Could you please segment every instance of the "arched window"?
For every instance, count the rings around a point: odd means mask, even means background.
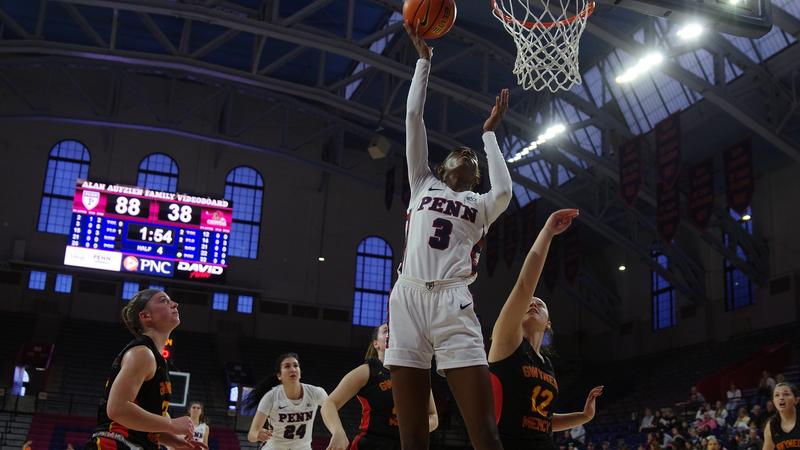
[[[751,279],[742,271],[734,266],[731,261],[726,258],[724,258],[726,310],[730,311],[755,304],[755,287]],[[753,235],[752,212],[751,207],[748,207],[744,215],[740,216],[736,211],[730,208],[729,213],[734,220],[738,221],[743,229],[749,234]],[[742,260],[747,261],[748,257],[744,250],[741,246],[736,245],[736,253]],[[723,234],[723,240],[726,247],[730,246],[728,234]]]
[[[140,163],[137,181],[137,186],[159,191],[176,192],[178,180],[178,167],[174,160],[170,157],[161,153],[154,153],[144,158]]]
[[[88,150],[82,143],[72,140],[65,140],[58,143],[51,149],[48,161],[43,191],[37,230],[43,232],[68,235],[71,222],[73,198],[77,179],[85,179],[88,175],[90,156]]]
[[[353,310],[353,324],[373,327],[381,324],[387,318],[389,294],[391,289],[393,257],[392,249],[386,241],[379,237],[371,236],[361,241],[357,249],[356,271]]]
[[[229,255],[239,257],[253,259],[257,259],[260,228],[262,200],[263,196],[263,180],[259,173],[253,168],[241,166],[230,171],[226,178],[225,198],[233,203],[233,220],[230,238]]]

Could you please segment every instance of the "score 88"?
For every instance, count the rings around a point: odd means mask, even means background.
[[[115,209],[115,213],[122,215],[127,215],[138,216],[141,212],[141,201],[137,198],[129,198],[120,196],[116,198]]]

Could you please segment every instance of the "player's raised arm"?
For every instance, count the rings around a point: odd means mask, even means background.
[[[407,100],[406,123],[406,153],[410,186],[413,192],[425,178],[431,174],[428,164],[428,147],[427,136],[423,116],[427,85],[431,62],[432,50],[418,33],[418,22],[413,29],[409,24],[403,23],[405,28],[419,54],[419,59],[416,64],[415,72],[410,86]]]
[[[483,127],[483,139],[486,155],[491,189],[487,193],[486,206],[488,223],[492,223],[507,207],[512,197],[512,182],[508,168],[499,147],[494,131],[508,109],[509,99],[509,90],[504,88],[496,98],[496,102]]]
[[[521,325],[525,313],[529,308],[547,256],[552,238],[566,230],[579,213],[578,209],[563,209],[551,214],[542,230],[541,230],[527,255],[516,282],[503,307],[493,328],[492,337],[492,342],[489,354],[489,361],[499,361],[509,356],[519,345],[523,337],[523,331]]]

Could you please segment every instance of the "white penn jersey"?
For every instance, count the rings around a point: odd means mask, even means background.
[[[406,245],[402,263],[398,271],[403,275],[426,281],[462,278],[468,283],[474,281],[482,240],[489,226],[507,207],[511,198],[512,180],[493,131],[485,131],[482,138],[486,155],[491,189],[485,194],[479,194],[471,191],[457,192],[433,176],[428,165],[428,144],[423,115],[430,61],[422,58],[417,63],[408,96],[406,118],[406,153],[411,194],[406,226]]]
[[[193,436],[193,440],[196,442],[204,442],[207,433],[209,429],[207,423],[200,423],[198,426],[194,427]]]
[[[325,390],[319,387],[302,383],[303,395],[301,399],[295,400],[288,399],[282,385],[278,385],[265,394],[260,401],[257,410],[266,415],[273,431],[273,435],[262,448],[262,450],[311,450],[313,425],[317,410],[328,396]]]
[[[489,224],[487,218],[485,203],[485,196],[471,191],[461,192],[453,191],[444,183],[430,174],[412,195],[407,216],[406,231],[407,235],[406,247],[400,270],[402,274],[426,281],[431,281],[455,278],[463,278],[470,282],[474,280],[484,236]]]

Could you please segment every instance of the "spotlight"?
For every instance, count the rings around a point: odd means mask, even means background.
[[[752,217],[751,216],[750,214],[743,214],[745,215],[741,216],[741,221],[745,222],[750,221]]]
[[[620,75],[615,78],[615,81],[620,84],[623,84],[634,80],[644,73],[650,70],[661,63],[665,57],[660,52],[656,51],[651,53],[650,53],[640,59],[637,63],[630,67]]]
[[[320,262],[324,262],[325,260],[326,259],[322,256],[320,256],[319,258],[318,256],[318,261]]]
[[[626,270],[626,266],[624,265],[620,265],[618,268],[619,271],[624,271]]]

